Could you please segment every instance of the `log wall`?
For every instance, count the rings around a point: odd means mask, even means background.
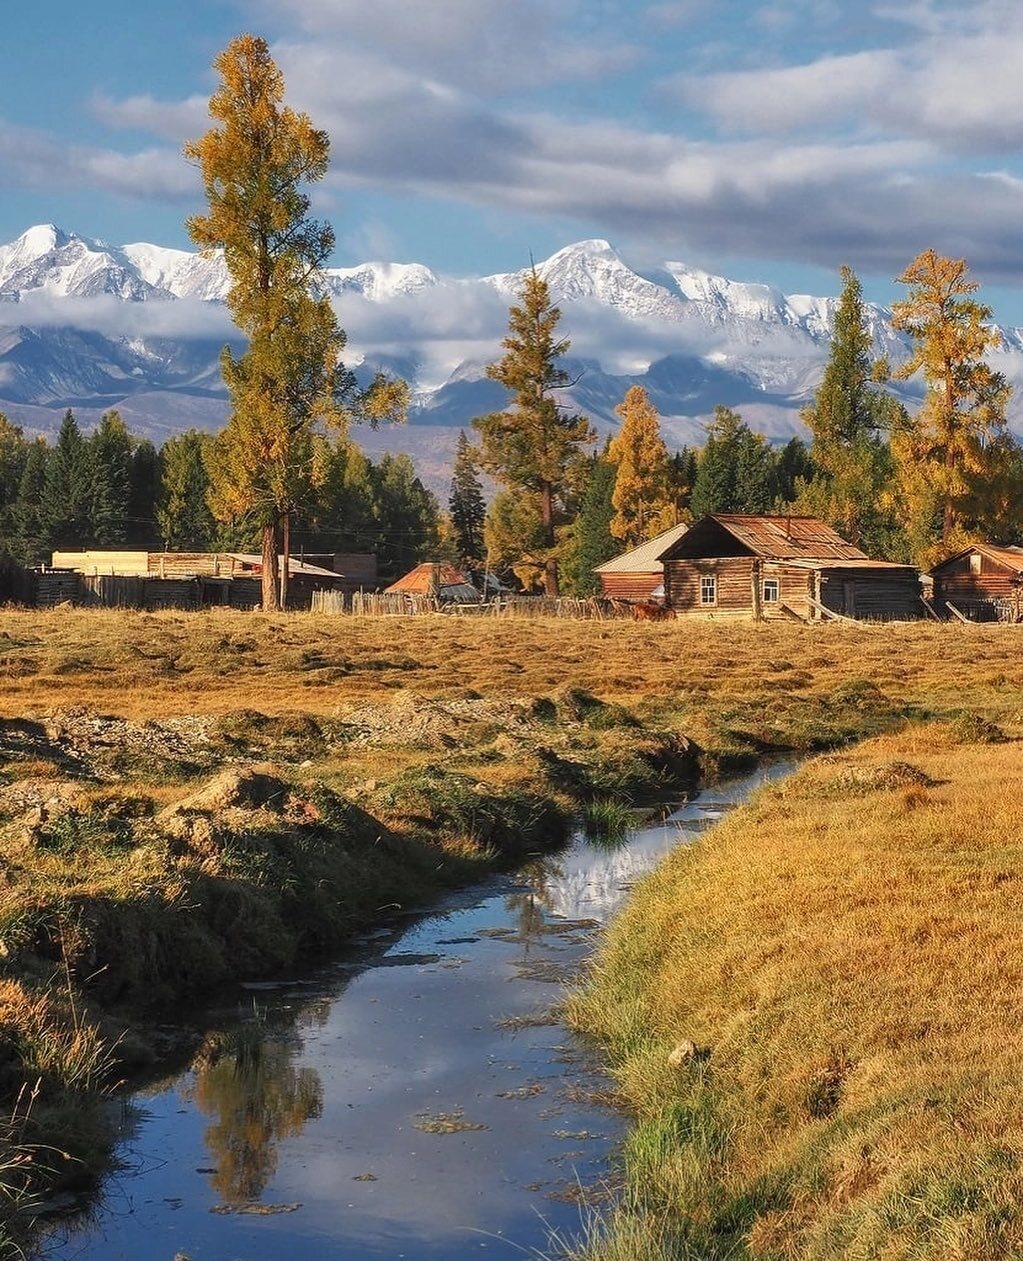
[[[664,565],[665,603],[676,611],[678,616],[731,617],[753,616],[753,557],[739,557],[667,561]],[[717,579],[716,602],[712,605],[704,605],[700,603],[701,577],[713,576]]]

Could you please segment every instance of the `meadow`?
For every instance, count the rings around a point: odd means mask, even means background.
[[[576,818],[610,816],[621,804],[792,749],[852,760],[815,763],[654,876],[617,927],[574,1019],[603,1041],[639,1123],[626,1155],[631,1191],[595,1254],[604,1257],[969,1257],[983,1254],[832,1243],[867,1236],[861,1218],[825,1226],[824,1205],[870,1181],[835,1136],[863,1134],[846,1112],[899,1116],[886,1078],[865,1071],[879,1053],[877,1011],[907,1008],[900,1072],[935,1083],[935,1125],[948,1099],[925,1036],[924,995],[939,968],[943,1007],[976,1015],[988,986],[999,1012],[1007,1002],[996,967],[967,968],[974,946],[996,961],[1015,949],[1008,937],[1018,855],[1004,840],[1015,798],[1014,743],[993,743],[1023,726],[1023,665],[1016,627],[995,626],[507,621],[440,616],[388,618],[59,609],[0,612],[0,1087],[11,1101],[28,1084],[0,1139],[0,1192],[16,1210],[46,1167],[64,1184],[96,1175],[109,1142],[97,1094],[162,1052],[149,1023],[182,995],[328,948],[390,907],[423,905],[441,889],[560,842]],[[924,1126],[918,1145],[869,1147],[888,1172],[870,1185],[915,1202],[906,1169],[926,1170]],[[990,1192],[988,1172],[946,1198],[957,1221]],[[963,921],[948,906],[964,869],[970,890],[993,897]],[[682,1072],[664,1066],[678,1040],[693,1040],[701,1054]],[[920,1240],[921,1224],[911,1215],[871,1237]],[[884,991],[882,958],[905,958],[899,989]],[[877,762],[913,764],[909,781],[877,779]],[[1004,1168],[987,1148],[972,1148],[984,1170]],[[954,818],[958,849],[933,844]],[[913,840],[893,846],[895,823]],[[870,951],[851,945],[867,929]],[[953,936],[966,944],[954,967]]]

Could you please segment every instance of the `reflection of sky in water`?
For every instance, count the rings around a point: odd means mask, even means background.
[[[542,926],[565,919],[606,919],[631,883],[718,806],[727,806],[779,768],[721,788],[677,811],[670,820],[636,830],[626,845],[609,851],[579,844],[518,879],[496,879],[473,895],[452,898],[449,909],[416,923],[382,948],[386,956],[440,956],[436,962],[374,968],[370,951],[354,952],[308,989],[331,1000],[311,1014],[300,1000],[257,991],[242,1003],[273,1009],[268,1052],[261,1058],[245,1050],[232,1077],[238,1029],[213,1040],[219,1052],[167,1088],[138,1099],[144,1119],[123,1154],[128,1169],[110,1179],[94,1222],[47,1250],[54,1261],[124,1261],[186,1254],[195,1261],[301,1258],[319,1253],[338,1261],[405,1257],[415,1261],[458,1261],[470,1257],[521,1257],[523,1248],[543,1248],[551,1229],[578,1231],[581,1209],[549,1198],[560,1187],[600,1176],[622,1121],[601,1109],[564,1098],[573,1080],[594,1082],[576,1054],[562,1062],[575,1045],[561,1026],[497,1029],[495,1020],[542,1010],[559,999],[561,985],[539,978],[548,966],[555,977],[585,958],[590,948],[585,932],[545,933]],[[302,1208],[267,1216],[213,1213],[236,1166],[266,1179],[260,1203]],[[421,1114],[457,1114],[487,1129],[438,1134],[414,1128]],[[544,1089],[520,1098],[499,1098],[500,1093],[540,1086]],[[261,1083],[250,1100],[241,1097],[248,1080]],[[475,942],[444,944],[460,937],[479,937]],[[604,1140],[556,1135],[603,1135]]]

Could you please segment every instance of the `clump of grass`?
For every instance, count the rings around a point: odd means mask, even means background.
[[[611,798],[599,798],[585,804],[582,814],[582,825],[585,838],[593,845],[608,848],[615,848],[624,843],[635,820],[635,816],[631,808],[624,802]]]
[[[991,720],[973,711],[963,710],[952,715],[949,725],[949,732],[952,739],[959,744],[995,744],[1004,742],[1007,738],[1004,730]]]
[[[472,1131],[486,1131],[490,1127],[482,1123],[472,1122],[466,1119],[462,1110],[459,1109],[448,1113],[438,1113],[434,1114],[426,1113],[418,1114],[418,1119],[413,1123],[415,1129],[432,1134],[448,1134]]]
[[[931,786],[933,782],[927,773],[920,768],[907,762],[895,760],[872,765],[858,765],[846,766],[833,778],[824,782],[822,792],[826,795],[863,795],[876,791],[896,791],[900,789],[922,789]]]

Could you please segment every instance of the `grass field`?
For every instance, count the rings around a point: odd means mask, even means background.
[[[574,814],[610,819],[631,796],[790,749],[811,752],[867,741],[845,761],[816,764],[653,877],[618,928],[576,1018],[606,1042],[640,1122],[627,1152],[631,1197],[594,1255],[613,1261],[677,1258],[975,1258],[981,1228],[1016,1239],[1002,1184],[1012,1183],[1016,1147],[983,1146],[979,1130],[1002,1122],[1006,1095],[989,1082],[968,1125],[946,1071],[954,1063],[963,1084],[991,1040],[990,1072],[1008,1077],[1006,1034],[1015,963],[1003,973],[1018,860],[1006,838],[1018,797],[1013,744],[976,743],[1023,727],[1023,663],[1017,627],[536,621],[56,610],[0,613],[0,1085],[12,1097],[22,1081],[44,1080],[31,1127],[16,1109],[0,1135],[0,1198],[22,1178],[3,1175],[25,1140],[61,1125],[88,1172],[100,1159],[104,1139],[91,1088],[112,1077],[111,1040],[143,1003],[292,959],[296,950],[328,945],[396,900],[406,905],[532,847],[555,843]],[[943,1012],[981,1017],[987,997],[998,1016],[964,1062],[946,1030],[932,1053],[925,991],[935,977]],[[978,1142],[950,1149],[942,1182],[924,1152],[946,1122]],[[859,781],[860,762],[912,761],[921,779]],[[697,1041],[701,1053],[683,1074],[664,1066],[677,1040]],[[965,872],[972,910],[962,919],[954,902]],[[116,1051],[121,1058],[147,1050],[131,1033]]]

